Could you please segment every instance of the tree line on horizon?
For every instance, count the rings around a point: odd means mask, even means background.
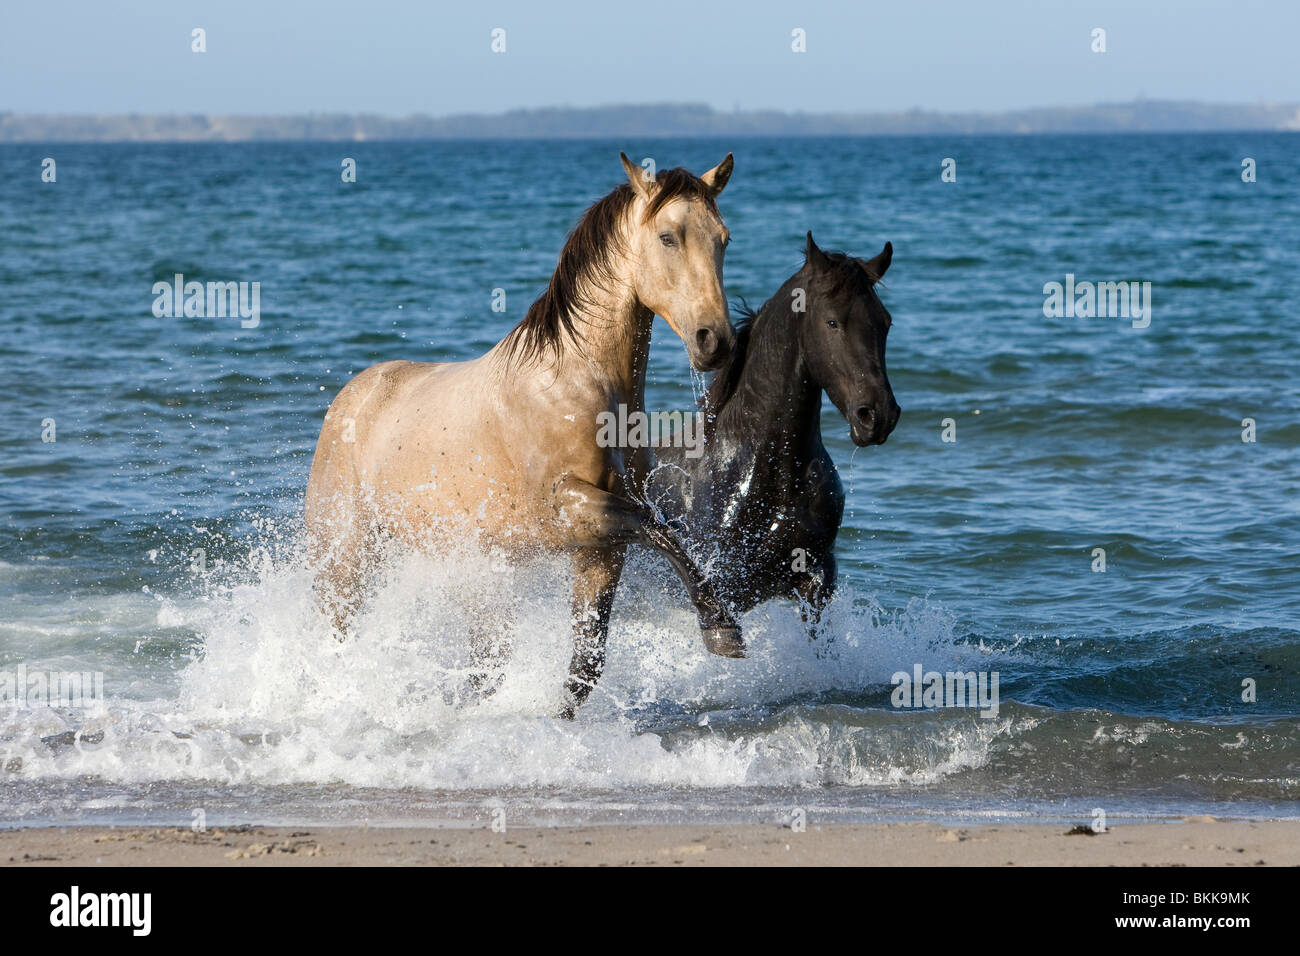
[[[1215,104],[1187,101],[1138,100],[1077,107],[1046,107],[1000,112],[941,112],[917,109],[890,113],[812,113],[765,110],[720,111],[701,104],[616,105],[587,108],[560,107],[513,110],[498,114],[391,117],[375,114],[246,115],[168,114],[129,114],[121,115],[0,113],[0,142],[153,142],[295,140],[348,141],[422,139],[769,136],[834,136],[1226,131],[1231,130],[1300,130],[1300,104]]]

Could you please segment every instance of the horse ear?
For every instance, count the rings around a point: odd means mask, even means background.
[[[620,152],[620,158],[629,183],[640,196],[648,201],[657,184],[654,179],[648,178],[645,170],[630,161],[624,152]]]
[[[806,261],[818,268],[823,268],[827,266],[829,261],[825,255],[816,244],[813,238],[811,231],[808,230],[806,240]]]
[[[734,167],[733,155],[730,153],[716,166],[700,176],[701,181],[709,188],[715,197],[722,192],[730,178]]]
[[[892,257],[892,243],[887,241],[881,252],[873,259],[865,261],[859,260],[860,264],[874,283],[882,278],[889,267]]]

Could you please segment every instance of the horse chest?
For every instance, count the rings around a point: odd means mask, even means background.
[[[710,524],[727,559],[748,569],[749,573],[784,582],[797,574],[798,557],[810,554],[821,556],[831,547],[842,515],[843,491],[833,464],[822,449],[820,454],[789,462],[782,468],[752,457],[721,470],[722,483],[714,486],[715,498]]]

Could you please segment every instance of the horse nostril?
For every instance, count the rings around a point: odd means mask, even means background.
[[[710,356],[717,350],[717,338],[711,330],[705,329],[699,329],[695,336],[697,349],[702,356]]]
[[[869,406],[864,405],[857,408],[855,413],[857,418],[865,424],[870,425],[874,423],[875,415],[874,409]]]

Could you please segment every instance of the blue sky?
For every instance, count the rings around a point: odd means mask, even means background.
[[[674,0],[542,2],[343,0],[5,0],[0,15],[0,109],[27,112],[374,112],[391,115],[495,112],[517,107],[671,101],[786,110],[998,110],[1037,105],[1087,104],[1138,97],[1239,101],[1300,101],[1300,74],[1293,46],[1300,40],[1300,2],[1293,0],[1129,0],[1120,3],[1053,0],[877,0],[724,3]],[[198,25],[207,31],[207,53],[190,52],[190,30]],[[506,54],[492,54],[490,32],[497,26],[506,29]],[[1092,28],[1107,29],[1107,53],[1090,50]],[[806,30],[807,53],[791,53],[791,30]]]

